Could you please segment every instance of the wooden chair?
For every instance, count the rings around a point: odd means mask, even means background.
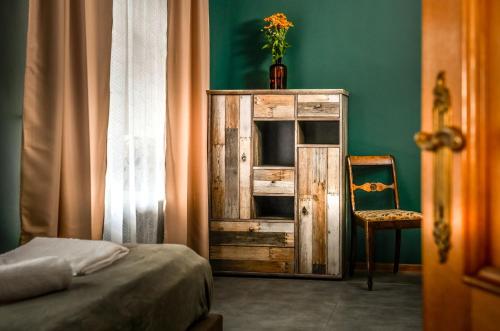
[[[389,155],[387,156],[347,156],[351,205],[351,252],[349,272],[352,277],[354,270],[354,266],[356,261],[357,239],[356,229],[358,225],[363,226],[365,233],[365,240],[366,256],[368,276],[368,289],[372,290],[373,285],[374,257],[374,231],[380,229],[395,229],[396,234],[394,262],[394,273],[398,273],[399,264],[401,237],[401,229],[412,228],[421,228],[422,213],[411,211],[400,210],[399,198],[395,165],[395,161],[393,157]],[[396,209],[374,210],[358,210],[355,200],[355,193],[358,189],[367,192],[380,192],[387,189],[393,190],[394,205]],[[386,184],[380,182],[366,183],[359,185],[355,184],[353,176],[353,166],[372,167],[385,167],[390,166],[392,169],[392,183]]]

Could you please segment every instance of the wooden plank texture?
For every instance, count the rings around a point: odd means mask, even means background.
[[[300,254],[299,259],[305,259],[299,262],[301,272],[308,273],[322,274],[326,273],[326,197],[327,175],[327,148],[299,148],[298,190],[300,223]],[[309,235],[308,221],[311,223],[311,234]]]
[[[210,246],[210,259],[235,260],[247,260],[270,261],[293,261],[294,257],[294,248],[268,247],[240,246]]]
[[[225,96],[219,95],[215,95],[212,97],[211,108],[211,132],[210,136],[211,170],[210,182],[211,186],[211,216],[214,218],[219,218],[224,217],[225,185]]]
[[[304,95],[305,94],[342,94],[348,96],[349,92],[344,89],[284,89],[280,90],[270,89],[247,89],[243,90],[208,90],[206,94],[213,95],[220,95],[218,94],[227,95],[232,95],[253,94],[257,95],[281,94],[285,94],[289,95],[298,94]]]
[[[252,142],[253,146],[252,147],[253,153],[252,157],[254,166],[255,165],[261,165],[262,161],[262,135],[256,124],[255,125],[255,121],[252,126],[252,133],[253,131]]]
[[[230,128],[237,129],[239,126],[239,104],[240,96],[226,96],[226,110],[225,115],[226,125],[226,129]]]
[[[240,219],[250,219],[251,215],[251,201],[252,197],[251,192],[251,167],[252,163],[251,152],[251,148],[252,141],[251,139],[252,123],[251,115],[252,99],[251,95],[240,96],[240,122],[239,133],[240,135],[239,140],[240,164],[239,185],[240,185],[239,192],[240,206],[239,204]]]
[[[295,191],[294,186],[294,171],[287,169],[255,169],[254,172],[253,191],[255,195],[262,194],[273,194],[294,195]]]
[[[221,271],[244,272],[249,272],[272,273],[294,273],[294,263],[292,262],[273,261],[235,260],[211,260],[210,262],[214,271]]]
[[[254,118],[294,118],[295,110],[295,95],[254,95]]]
[[[299,198],[298,206],[299,210],[299,240],[298,238],[299,244],[299,273],[312,273],[312,212],[311,214],[312,206],[312,196],[302,195]]]
[[[224,218],[239,218],[239,176],[238,172],[239,166],[238,144],[239,140],[238,135],[238,129],[234,128],[226,128],[225,163],[225,187],[224,214]]]
[[[340,96],[337,94],[299,94],[297,98],[298,103],[315,103],[319,102],[328,103],[339,103],[340,101]]]
[[[221,231],[244,232],[246,231],[251,232],[281,232],[293,234],[294,232],[294,222],[284,222],[262,221],[253,220],[251,221],[210,221],[210,231]]]
[[[309,184],[313,198],[313,226],[312,247],[313,273],[318,274],[322,274],[326,273],[326,195],[327,173],[327,148],[315,148],[317,149],[312,149],[313,157],[311,161],[312,173]]]
[[[215,231],[210,233],[210,245],[230,245],[253,246],[264,246],[287,247],[294,247],[294,237],[292,233],[268,232],[235,232]]]
[[[327,195],[327,271],[326,269],[327,274],[337,275],[341,273],[341,245],[340,238],[341,232],[340,197],[340,163],[341,161],[339,148],[328,148],[328,162]]]
[[[225,185],[224,216],[226,218],[239,218],[239,151],[239,96],[226,96],[225,127]]]
[[[317,95],[312,94],[308,95],[298,95],[297,110],[297,115],[300,117],[307,117],[326,116],[339,117],[340,113],[340,99],[339,95]]]

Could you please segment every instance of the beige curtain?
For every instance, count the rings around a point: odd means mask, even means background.
[[[111,45],[112,0],[30,0],[29,13],[23,128],[21,203],[22,231],[22,243],[35,236],[51,236],[100,239],[102,235],[106,149],[106,137],[109,97],[109,69]]]
[[[209,45],[208,0],[169,0],[168,4],[167,97],[166,149],[166,187],[165,242],[186,244],[203,256],[208,257],[208,208],[207,185],[207,118],[206,91],[209,86]]]

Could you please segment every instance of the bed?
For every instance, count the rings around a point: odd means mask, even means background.
[[[93,274],[81,277],[75,277],[69,290],[63,291],[0,306],[0,330],[151,330],[222,330],[222,317],[209,314],[212,296],[213,282],[211,271],[208,261],[202,258],[184,245],[167,245],[129,245],[130,251],[128,255],[110,266]]]

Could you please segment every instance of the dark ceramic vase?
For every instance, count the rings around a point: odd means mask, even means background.
[[[272,64],[270,67],[270,89],[286,89],[287,85],[287,67],[283,64],[281,63],[283,59],[279,58],[281,59],[277,59],[276,63]]]

